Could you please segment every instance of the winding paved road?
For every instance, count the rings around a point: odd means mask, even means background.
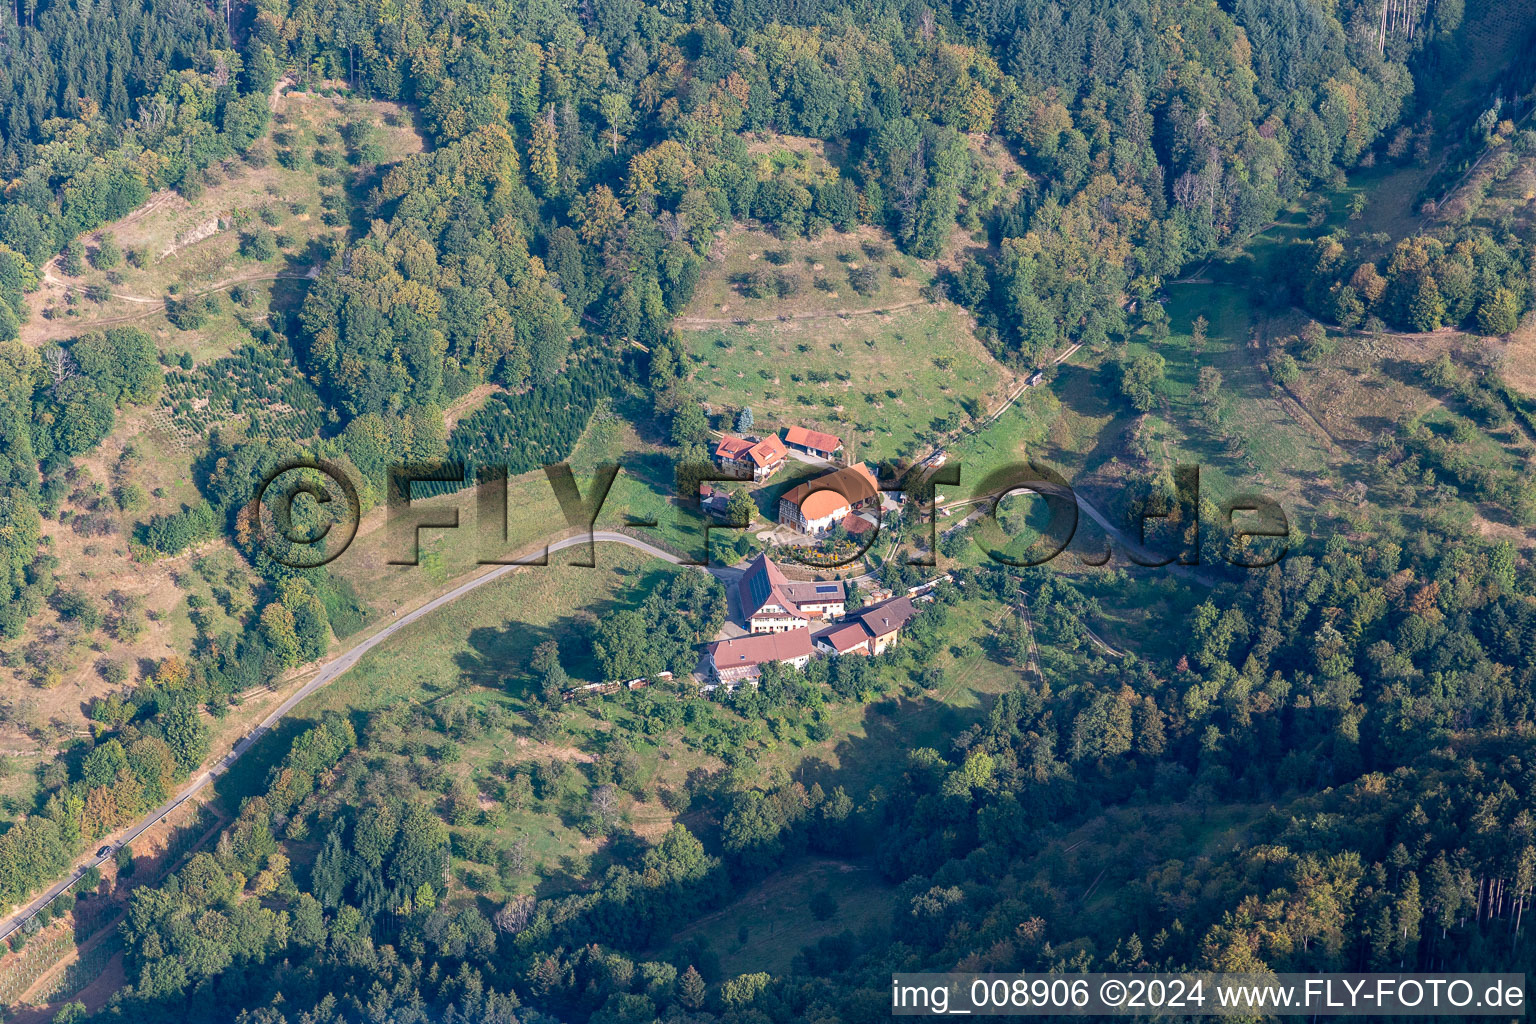
[[[321,668],[312,679],[299,688],[234,745],[230,752],[188,783],[180,793],[145,816],[97,852],[77,862],[70,874],[0,923],[0,939],[5,939],[76,882],[91,867],[101,865],[120,849],[193,798],[227,770],[302,701],[349,670],[366,654],[398,631],[460,597],[531,563],[502,565],[464,583],[396,619]],[[592,541],[624,544],[673,564],[682,564],[680,557],[637,538],[615,532],[593,531]],[[551,553],[586,543],[587,536],[578,535],[551,542],[547,550]]]

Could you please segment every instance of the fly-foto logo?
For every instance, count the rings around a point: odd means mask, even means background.
[[[910,565],[935,565],[940,514],[961,510],[976,545],[992,561],[1018,567],[1048,564],[1068,550],[1086,516],[1106,534],[1099,554],[1072,553],[1083,564],[1104,565],[1119,551],[1129,562],[1146,567],[1201,565],[1200,467],[1182,464],[1174,468],[1172,493],[1140,502],[1128,521],[1118,524],[1077,493],[1057,471],[1034,460],[1004,466],[982,478],[969,498],[940,503],[939,488],[960,486],[963,466],[956,461],[928,473],[874,475],[836,474],[810,482],[801,502],[822,491],[834,495],[832,503],[868,510],[857,541],[830,555],[787,553],[818,568],[835,568],[858,561],[879,541],[888,513],[913,510],[918,529],[908,536]],[[510,537],[531,535],[508,499],[508,468],[436,461],[391,466],[386,477],[386,515],[390,565],[419,565],[423,532],[461,530],[466,506],[473,506],[479,565],[546,565],[548,553],[512,558]],[[355,539],[361,516],[358,490],[344,469],[317,458],[284,463],[266,473],[242,518],[269,559],[296,568],[318,567],[338,558]],[[1220,560],[1243,569],[1275,565],[1289,550],[1290,523],[1280,503],[1261,493],[1246,493],[1224,499],[1214,508],[1223,539]],[[544,468],[564,522],[534,523],[536,537],[571,529],[589,540],[586,558],[573,564],[592,566],[595,528],[621,464],[598,465],[583,491],[568,463]],[[705,514],[699,498],[706,485],[754,482],[706,463],[677,465],[678,500],[670,508],[701,541],[700,548],[683,553],[682,564],[707,565],[711,532],[744,530],[750,522],[721,521]],[[1000,517],[1005,501],[1026,494],[1041,498],[1049,515],[1024,553],[1013,553]],[[473,487],[473,500],[424,503],[424,497],[453,496]],[[628,520],[628,529],[658,529],[658,520]]]

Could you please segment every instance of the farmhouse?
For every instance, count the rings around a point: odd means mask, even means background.
[[[749,440],[725,434],[716,446],[713,453],[714,461],[723,469],[730,471],[750,469],[754,482],[760,482],[770,477],[784,465],[788,454],[776,434],[759,440]]]
[[[730,688],[743,680],[755,680],[761,673],[762,665],[776,662],[787,663],[797,669],[803,669],[813,654],[809,629],[802,627],[784,632],[751,635],[718,641],[708,645],[709,672],[712,679]]]
[[[815,582],[791,582],[765,554],[760,554],[748,567],[738,582],[738,596],[743,618],[752,634],[782,632],[804,627],[811,621],[839,619],[844,613],[846,604],[845,586],[841,581]]]
[[[869,636],[861,623],[854,622],[845,624],[836,624],[828,627],[813,635],[814,646],[820,652],[834,656],[846,654],[861,654],[866,655],[870,653],[868,645]]]
[[[901,631],[918,613],[910,596],[885,601],[860,612],[849,622],[824,628],[812,637],[816,650],[834,656],[848,654],[879,655],[899,641]]]
[[[860,463],[793,487],[781,496],[778,517],[780,523],[806,535],[817,536],[825,533],[835,525],[844,522],[853,511],[879,502],[880,493],[874,476],[864,464]]]
[[[860,611],[857,621],[869,636],[870,653],[878,655],[899,641],[901,630],[916,616],[917,611],[910,597],[899,597]]]
[[[830,460],[842,449],[843,444],[836,436],[798,426],[789,426],[786,431],[784,440],[788,446],[822,459]]]

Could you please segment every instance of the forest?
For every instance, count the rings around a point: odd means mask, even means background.
[[[324,458],[347,468],[372,511],[396,462],[447,459],[521,473],[570,458],[601,408],[617,407],[672,471],[705,463],[714,437],[676,320],[690,306],[724,236],[747,222],[785,242],[855,230],[885,237],[933,277],[926,297],[962,306],[997,365],[1023,376],[1074,344],[1116,352],[1110,398],[1146,415],[1167,402],[1165,358],[1124,348],[1168,339],[1167,286],[1364,169],[1413,169],[1443,45],[1464,22],[1461,0],[1428,0],[1390,30],[1366,0],[1106,0],[509,2],[15,0],[0,17],[0,633],[22,653],[39,610],[130,635],[141,612],[125,599],[106,622],[61,569],[43,528],[113,529],[106,517],[71,512],[80,469],[127,414],[163,402],[205,434],[189,461],[196,499],[140,517],[126,543],[137,565],[183,560],[209,584],[229,629],[198,613],[185,647],[88,706],[89,728],[38,769],[36,799],[0,833],[0,905],[17,906],[204,768],[226,717],[371,625],[367,595],[338,570],[285,566],[260,544],[250,495],[285,460]],[[890,652],[765,670],[759,686],[702,698],[682,682],[731,612],[726,587],[702,573],[637,576],[638,601],[575,614],[481,684],[375,709],[330,710],[262,740],[266,767],[231,804],[216,839],[125,899],[121,988],[98,1005],[66,1004],[55,1020],[326,1022],[862,1022],[886,1018],[888,975],[900,970],[1487,970],[1531,961],[1523,920],[1536,888],[1536,563],[1507,535],[1437,518],[1437,486],[1501,511],[1500,528],[1536,522],[1529,475],[1474,459],[1433,424],[1416,418],[1352,448],[1375,499],[1413,514],[1306,540],[1276,566],[1223,574],[1145,657],[1109,649],[1086,630],[1115,588],[1162,601],[1143,577],[959,563]],[[285,86],[401,103],[423,133],[422,151],[385,164],[361,120],[340,128],[357,187],[325,210],[332,228],[293,306],[247,324],[238,347],[194,367],[130,324],[29,346],[30,297],[95,232],[169,189],[194,202],[223,162],[296,159],[269,126],[271,101]],[[1285,249],[1267,301],[1309,314],[1298,341],[1309,364],[1336,336],[1456,330],[1508,336],[1532,309],[1536,239],[1520,217],[1428,213],[1400,238],[1329,226]],[[776,971],[732,971],[694,925],[740,906],[767,873],[814,856],[864,865],[891,911],[879,925],[822,934]],[[1536,406],[1497,368],[1464,368],[1444,355],[1415,378],[1478,429],[1536,426]],[[945,677],[961,650],[1012,675],[968,727],[908,743],[903,704],[967,682]],[[601,851],[581,871],[541,879],[533,814]],[[1506,178],[1536,139],[1499,105],[1453,145],[1508,154]],[[478,763],[465,753],[501,738],[553,750],[581,721],[594,752]],[[772,753],[825,742],[847,725],[843,764],[789,769]],[[582,704],[566,699],[583,658],[605,679],[650,681]],[[222,538],[253,572],[249,601],[203,555]],[[754,146],[771,135],[800,139],[825,159],[776,161]],[[193,297],[165,296],[167,323],[192,332],[204,317]],[[865,583],[897,592],[926,580],[890,561]],[[246,400],[271,393],[291,414],[237,421]],[[242,257],[271,260],[272,233],[256,225],[240,239]],[[668,819],[642,839],[622,809],[644,804]],[[698,766],[656,782],[658,751]],[[1303,371],[1285,354],[1266,364],[1280,386]],[[974,538],[958,528],[941,550],[954,559]],[[812,900],[827,921],[842,897],[829,889]],[[32,674],[57,685],[41,652]]]
[[[612,789],[644,787],[632,751],[654,729],[676,728],[721,752],[726,769],[690,774],[685,790],[662,796],[711,822],[709,847],[684,824],[573,896],[443,900],[448,861],[512,878],[524,871],[525,848],[488,845],[495,819],[450,771],[459,747],[506,726],[500,706],[393,707],[354,724],[331,717],[300,735],[211,855],[199,854],[170,885],[134,895],[129,928],[133,985],[109,1016],[149,1020],[244,1009],[245,1019],[502,1019],[871,1020],[884,1015],[886,976],[922,963],[968,970],[1291,970],[1478,969],[1520,962],[1531,950],[1521,922],[1536,885],[1536,822],[1530,800],[1534,575],[1507,545],[1478,555],[1420,537],[1417,545],[1337,543],[1252,576],[1230,603],[1197,608],[1186,653],[1173,662],[1111,661],[1084,648],[1077,616],[1094,599],[1050,571],[965,570],[941,591],[925,628],[942,638],[947,607],[985,592],[1003,601],[1029,600],[1043,642],[1075,653],[1080,682],[1021,683],[944,749],[910,749],[893,788],[812,784],[756,768],[738,739],[714,743],[708,703],[686,703],[668,725],[669,694],[632,693],[601,761],[575,771],[563,764],[505,765],[488,781],[507,806],[573,805],[594,835],[612,828]],[[660,960],[646,956],[677,925],[723,904],[771,865],[815,851],[873,859],[896,890],[894,931],[877,938],[847,933],[803,950],[786,976],[722,976],[716,951],[684,945]],[[737,698],[733,708],[758,726],[841,702],[866,702],[928,661],[923,641],[861,665],[864,679],[787,674]],[[1196,858],[1181,828],[1231,804],[1259,807],[1231,855]],[[1107,812],[1129,817],[1118,839],[1095,836],[1091,868],[1070,869],[1051,848]],[[559,647],[534,653],[526,679],[558,720]],[[1117,896],[1081,909],[1065,886],[1102,864]],[[284,851],[319,849],[307,872]]]

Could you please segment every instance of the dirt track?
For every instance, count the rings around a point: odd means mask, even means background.
[[[38,347],[44,343],[77,336],[88,331],[142,320],[164,312],[164,300],[113,293],[113,297],[126,301],[153,305],[139,312],[91,319],[73,318],[40,319],[29,322],[21,330],[21,341]],[[241,284],[263,281],[312,279],[318,275],[319,269],[318,265],[309,268],[303,273],[261,271],[239,275],[226,279],[204,288],[183,293],[183,297],[201,297],[211,293],[225,291]],[[79,290],[78,286],[72,285],[52,277],[45,272],[45,280],[62,285],[67,290]]]

